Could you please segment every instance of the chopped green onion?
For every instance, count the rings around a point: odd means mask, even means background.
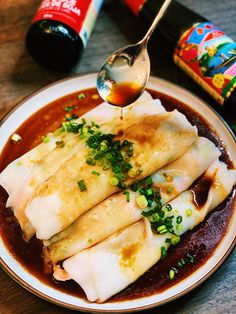
[[[93,241],[90,237],[88,240],[88,243],[92,243]]]
[[[145,179],[145,182],[148,187],[151,186],[152,186],[153,182],[151,177],[149,177]]]
[[[67,112],[68,112],[72,111],[73,107],[71,106],[69,106],[63,109]]]
[[[171,244],[174,245],[178,244],[180,241],[180,237],[176,235],[174,235],[171,239]]]
[[[152,222],[158,222],[159,220],[159,215],[156,213],[151,214],[153,215],[148,216],[149,221]]]
[[[161,225],[161,226],[157,228],[157,230],[159,233],[160,234],[164,234],[168,232],[167,227],[165,225]]]
[[[85,184],[85,181],[84,180],[80,180],[79,182],[78,180],[78,185],[80,189],[81,192],[85,191],[87,188]]]
[[[51,137],[47,135],[48,136],[44,136],[43,135],[42,140],[44,143],[49,143],[51,139]]]
[[[175,271],[172,267],[169,272],[169,277],[172,281],[175,277]]]
[[[194,256],[190,255],[192,254],[187,253],[186,258],[188,262],[193,263],[194,263]]]
[[[181,267],[182,267],[186,264],[184,259],[183,258],[178,261],[178,266]]]
[[[153,190],[150,188],[146,190],[146,194],[149,196],[153,195]]]
[[[123,194],[127,196],[126,197],[127,202],[130,202],[130,192],[126,191],[124,191]]]
[[[167,255],[167,251],[165,246],[161,246],[161,259],[164,259]]]
[[[171,238],[166,238],[165,242],[167,243],[171,243]]]
[[[191,217],[193,212],[192,213],[192,209],[188,209],[187,211],[186,209],[186,215],[187,217]]]
[[[119,182],[118,178],[114,177],[111,177],[109,181],[111,185],[116,186],[117,186]]]
[[[141,195],[136,198],[136,202],[139,207],[139,208],[143,209],[147,207],[148,203],[146,197],[143,195]]]
[[[138,181],[136,181],[132,183],[130,187],[132,191],[136,192],[139,188],[140,186],[140,182]]]
[[[78,95],[78,99],[81,100],[85,98],[87,96],[83,93],[81,93]]]
[[[177,224],[181,224],[183,220],[182,216],[177,216],[176,221]]]
[[[100,173],[94,170],[91,172],[93,175],[100,176]]]
[[[177,230],[181,231],[182,229],[183,231],[183,225],[179,224],[176,226]]]
[[[97,164],[96,163],[92,158],[88,158],[87,160],[86,158],[86,163],[93,166]]]
[[[167,211],[171,211],[172,210],[172,206],[170,204],[166,204],[165,207],[167,210]]]
[[[126,184],[125,184],[121,182],[119,182],[117,186],[118,186],[119,189],[123,190],[127,188]]]

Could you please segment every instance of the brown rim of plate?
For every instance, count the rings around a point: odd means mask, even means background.
[[[188,288],[187,288],[173,296],[161,301],[156,302],[149,305],[134,307],[130,309],[116,310],[109,310],[95,309],[87,308],[76,305],[72,305],[49,296],[33,287],[22,279],[5,263],[0,256],[0,265],[5,272],[16,282],[21,286],[30,292],[39,297],[54,304],[68,309],[91,313],[91,311],[94,313],[128,313],[146,310],[149,309],[166,304],[179,298],[188,293],[197,287],[206,280],[220,267],[230,254],[236,245],[236,234],[234,238],[226,252],[213,268],[206,273],[202,278]],[[47,85],[29,95],[22,100],[0,119],[0,126],[5,122],[10,115],[27,101],[31,98],[52,86],[56,85],[75,78],[84,77],[82,76],[97,74],[92,72],[86,73],[73,75],[67,78],[61,79],[57,81]],[[226,129],[235,141],[236,137],[224,119],[220,116],[218,112],[205,102],[199,97],[195,95],[186,89],[164,79],[158,78],[160,80],[169,84],[170,83],[182,89],[188,93],[193,95],[197,99],[201,101],[201,103],[210,109],[224,125]],[[150,76],[151,79],[156,77]]]

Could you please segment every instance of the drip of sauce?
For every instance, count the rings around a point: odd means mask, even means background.
[[[136,100],[141,93],[143,88],[138,84],[134,82],[122,82],[124,83],[113,84],[110,93],[107,97],[106,100],[111,104],[120,107],[124,107],[130,104]]]
[[[121,106],[120,113],[120,120],[123,120],[123,108]]]

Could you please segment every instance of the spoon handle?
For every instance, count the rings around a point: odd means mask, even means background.
[[[157,14],[152,24],[144,37],[139,43],[140,44],[144,46],[146,46],[149,39],[156,27],[159,22],[162,18],[165,13],[165,12],[172,1],[173,0],[165,0],[161,8]]]

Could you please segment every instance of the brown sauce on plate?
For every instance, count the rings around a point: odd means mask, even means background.
[[[111,299],[113,301],[127,300],[146,296],[161,292],[187,277],[203,265],[212,254],[226,233],[235,204],[235,191],[233,191],[229,197],[217,208],[207,216],[205,220],[193,230],[189,231],[181,237],[180,243],[169,248],[167,257],[155,265],[136,281]],[[68,95],[53,102],[41,109],[29,118],[15,132],[23,137],[20,143],[13,143],[9,140],[1,154],[0,165],[0,172],[12,161],[22,155],[33,147],[40,143],[41,139],[47,132],[55,130],[60,124],[66,114],[77,114],[79,116],[97,106],[101,101],[97,94],[95,87],[94,89],[89,89]],[[50,286],[57,289],[79,297],[85,297],[83,290],[74,281],[60,282],[54,280],[43,260],[42,255],[42,245],[41,241],[34,238],[27,242],[24,238],[18,223],[11,210],[6,208],[7,193],[0,186],[0,231],[4,242],[17,260],[31,273]],[[222,151],[221,160],[225,162],[229,167],[233,167],[228,154],[221,141],[202,117],[197,113],[182,103],[168,96],[158,93],[154,91],[150,91],[154,98],[160,98],[167,111],[175,108],[184,113],[191,123],[197,125],[200,135],[208,138],[214,142]],[[204,186],[209,185],[209,182],[202,182],[202,176],[192,185],[192,190],[195,195],[195,200],[200,207],[204,203]],[[172,280],[168,278],[169,271],[173,266],[176,272],[175,279]],[[181,267],[178,263],[182,258],[186,261],[185,265]],[[194,257],[194,262],[188,259],[189,254]],[[86,96],[82,100],[78,95],[82,93]],[[69,112],[65,112],[65,107],[72,108]]]

